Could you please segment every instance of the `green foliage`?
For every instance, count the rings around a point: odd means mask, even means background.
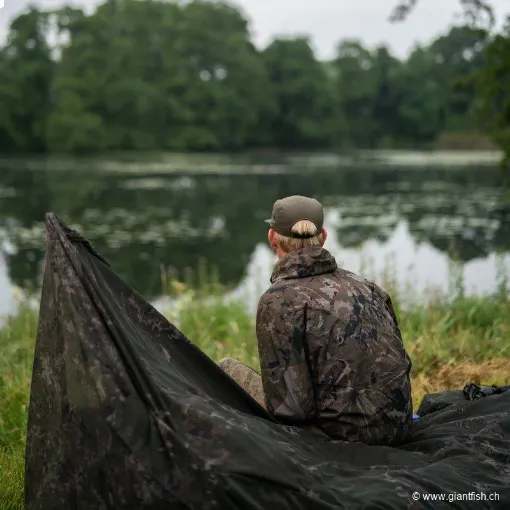
[[[316,60],[308,40],[304,38],[276,39],[263,51],[262,55],[270,83],[270,93],[275,98],[276,108],[272,116],[263,120],[268,123],[266,127],[267,137],[264,141],[266,145],[290,148],[311,148],[329,146],[334,142],[335,117],[333,93],[324,67]]]
[[[32,309],[22,303],[16,316],[8,318],[0,331],[0,510],[20,510],[24,507],[23,496],[24,451],[28,401],[32,366],[34,343],[37,327],[37,316]]]
[[[45,123],[51,109],[50,88],[55,65],[47,39],[48,33],[48,15],[31,7],[26,13],[18,17],[12,22],[9,40],[7,46],[0,49],[0,74],[2,78],[0,85],[0,137],[7,148],[12,147],[21,152],[40,152],[46,148],[45,131]]]
[[[505,167],[510,168],[510,16],[504,33],[496,36],[486,52],[486,62],[484,66],[476,75],[477,82],[480,93],[479,105],[484,123],[484,128],[498,144],[505,149],[505,157],[503,163]]]
[[[40,152],[86,153],[108,151],[235,151],[257,148],[295,149],[382,148],[432,147],[440,136],[444,147],[449,138],[444,133],[456,133],[456,144],[464,131],[468,145],[488,146],[481,132],[484,128],[493,140],[510,154],[507,107],[510,90],[503,79],[510,53],[507,31],[491,37],[486,30],[470,26],[456,26],[425,47],[417,47],[405,61],[393,57],[386,47],[368,48],[358,41],[340,40],[336,57],[330,62],[318,62],[307,37],[277,38],[259,52],[253,45],[247,19],[239,9],[222,1],[197,0],[189,2],[106,0],[90,15],[70,7],[45,12],[32,7],[13,20],[7,42],[0,50],[0,134],[3,152],[17,153]],[[59,43],[50,43],[50,27],[57,27]],[[479,4],[479,0],[463,1],[468,12]],[[417,2],[403,2],[408,8]]]
[[[24,510],[24,449],[20,446],[14,449],[0,450],[0,510]]]
[[[14,448],[23,442],[25,433],[27,405],[26,397],[29,390],[29,383],[32,366],[33,349],[37,325],[37,317],[28,306],[21,306],[18,315],[10,317],[0,330],[0,391],[1,410],[0,415],[0,449]]]

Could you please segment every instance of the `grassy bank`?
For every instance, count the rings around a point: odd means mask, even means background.
[[[413,386],[414,402],[417,407],[424,393],[462,387],[465,383],[510,384],[510,298],[505,280],[500,282],[498,293],[484,298],[471,298],[463,295],[461,282],[456,282],[455,297],[438,295],[428,304],[415,302],[403,308],[402,296],[390,289],[399,318],[405,344],[413,360]],[[25,306],[21,306],[17,315],[9,319],[0,331],[0,510],[22,509],[24,441],[32,359],[37,321],[37,313]],[[237,358],[258,369],[258,359],[253,319],[239,302],[224,303],[221,289],[214,285],[198,290],[190,290],[184,283],[168,282],[168,288],[181,295],[178,305],[167,314],[173,322],[211,357],[216,360],[228,355]],[[205,295],[209,297],[206,305],[200,298]]]

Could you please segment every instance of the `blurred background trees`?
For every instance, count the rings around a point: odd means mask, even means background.
[[[427,46],[416,46],[407,59],[399,60],[385,47],[368,48],[359,40],[340,40],[333,61],[318,61],[306,37],[278,38],[259,51],[251,41],[246,19],[239,10],[223,2],[194,1],[186,3],[125,0],[106,0],[90,15],[71,7],[45,12],[32,7],[12,21],[7,42],[0,50],[0,135],[2,153],[34,153],[57,152],[84,153],[121,150],[232,151],[252,149],[421,148],[490,148],[497,145],[510,154],[510,30],[495,33],[490,24],[470,23],[455,25]],[[471,20],[490,20],[488,6],[479,0],[460,0]],[[392,18],[404,19],[416,1],[409,0],[398,5]]]

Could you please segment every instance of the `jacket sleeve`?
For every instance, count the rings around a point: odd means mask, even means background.
[[[392,303],[391,297],[387,294],[386,293],[385,300],[385,305],[388,312],[392,318],[394,323],[394,325],[400,337],[402,336],[398,320]]]
[[[375,285],[374,284],[372,290],[378,302],[382,303],[386,312],[388,313],[392,320],[393,324],[392,324],[395,329],[400,337],[402,336],[399,324],[393,305],[391,298],[388,293],[381,288]]]
[[[317,414],[313,387],[306,355],[305,342],[306,325],[305,308],[297,309],[282,305],[282,301],[277,299],[273,300],[268,299],[263,296],[259,304],[257,315],[257,335],[261,369],[261,375],[268,411],[279,421],[291,424],[301,424],[312,420]]]

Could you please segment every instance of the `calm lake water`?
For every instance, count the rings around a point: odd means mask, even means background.
[[[203,260],[215,266],[223,283],[231,285],[254,302],[267,284],[274,259],[266,244],[266,224],[262,221],[269,216],[274,200],[287,195],[300,194],[314,196],[324,203],[329,236],[326,246],[343,266],[380,281],[385,270],[391,269],[401,285],[410,284],[416,293],[431,287],[448,289],[451,249],[464,263],[465,286],[469,292],[486,293],[495,289],[502,264],[510,269],[510,210],[502,205],[502,175],[490,162],[454,167],[453,160],[446,165],[409,160],[375,161],[353,161],[325,155],[299,158],[198,157],[136,160],[34,160],[0,161],[0,316],[13,310],[13,288],[36,288],[40,285],[44,258],[44,213],[55,212],[70,226],[82,232],[110,262],[118,274],[149,299],[156,301],[162,292],[161,270],[183,277],[188,268],[196,268]]]

